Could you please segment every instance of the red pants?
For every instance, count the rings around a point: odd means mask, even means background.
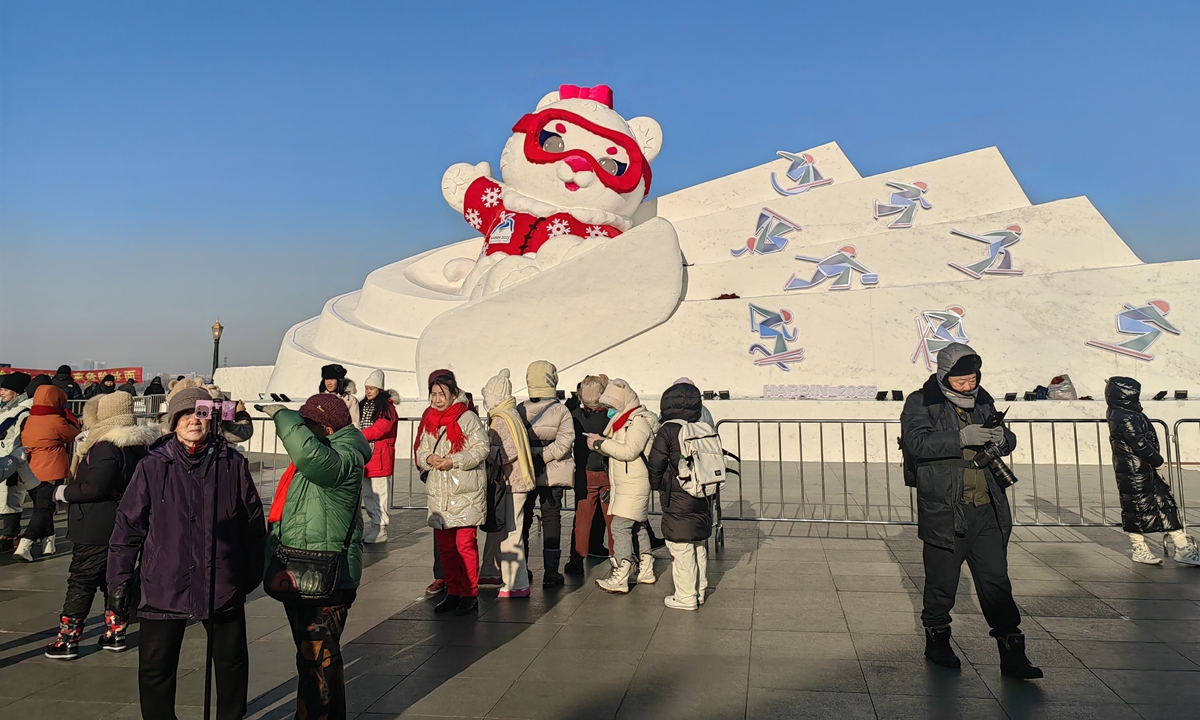
[[[449,595],[460,597],[474,597],[478,596],[479,556],[475,526],[449,529],[435,529],[434,533]]]
[[[610,486],[608,474],[602,471],[586,471],[587,481],[587,496],[576,504],[574,528],[573,529],[575,552],[579,557],[587,557],[589,553],[589,542],[591,530],[596,512],[602,512],[608,529],[608,546],[611,552],[613,545],[611,530],[611,520],[608,514],[608,503],[601,500],[601,494],[609,491]]]

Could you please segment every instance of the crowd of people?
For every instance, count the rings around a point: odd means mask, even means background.
[[[186,625],[199,621],[209,635],[217,690],[217,718],[240,718],[246,713],[249,672],[245,602],[258,586],[282,603],[297,650],[297,717],[346,717],[341,637],[362,577],[363,544],[388,542],[388,480],[395,470],[399,411],[380,369],[368,374],[362,398],[340,364],[323,367],[318,391],[295,410],[278,403],[262,407],[290,459],[266,515],[247,462],[236,446],[254,433],[250,415],[239,401],[231,421],[211,409],[220,389],[176,383],[157,425],[138,424],[130,391],[102,391],[86,403],[79,419],[68,408],[71,378],[9,374],[0,379],[0,478],[4,483],[0,539],[23,562],[54,554],[54,510],[66,503],[71,560],[58,634],[45,650],[47,658],[75,659],[96,593],[105,599],[100,649],[121,652],[134,614],[140,623],[138,677],[143,718],[173,718],[179,660]],[[668,609],[695,613],[709,594],[707,541],[713,531],[714,495],[697,483],[697,438],[718,437],[699,390],[685,377],[663,390],[657,413],[622,379],[589,374],[567,399],[553,363],[536,360],[526,368],[527,401],[516,400],[509,369],[501,370],[482,387],[482,411],[449,368],[432,372],[427,381],[429,403],[415,433],[411,454],[425,484],[435,548],[434,612],[468,615],[477,611],[480,586],[496,587],[503,602],[529,598],[534,575],[527,562],[534,519],[541,532],[544,588],[552,589],[585,572],[584,559],[599,554],[609,563],[597,586],[617,596],[656,582],[654,546],[663,541],[671,554],[673,591],[662,600]],[[1043,677],[1028,657],[1006,565],[1012,522],[1003,471],[994,463],[1017,446],[980,382],[982,359],[970,347],[955,342],[939,353],[937,371],[906,400],[901,421],[906,481],[917,490],[918,535],[923,542],[925,656],[936,665],[959,668],[949,631],[962,563],[968,564],[983,613],[997,641],[1003,674],[1024,679]],[[1115,474],[1134,562],[1159,564],[1144,535],[1162,532],[1172,538],[1175,562],[1200,566],[1200,551],[1187,535],[1170,488],[1156,471],[1163,462],[1156,434],[1141,408],[1137,381],[1116,377],[1106,389]],[[566,490],[575,492],[574,523],[562,564],[562,508]],[[657,491],[662,541],[649,525],[650,498]],[[23,531],[20,526],[26,497],[33,507]]]

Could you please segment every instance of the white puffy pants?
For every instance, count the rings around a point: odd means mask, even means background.
[[[695,603],[707,589],[707,547],[705,541],[677,542],[667,540],[666,544],[673,558],[672,573],[675,588],[674,597],[679,601],[686,603]]]
[[[386,542],[387,538],[387,526],[389,522],[388,508],[390,504],[389,489],[389,478],[386,476],[373,478],[363,478],[363,509],[366,515],[363,531],[363,542],[368,543]]]
[[[503,584],[501,590],[506,591],[523,590],[529,588],[529,580],[524,545],[522,541],[523,515],[528,493],[517,493],[510,490],[504,496],[505,531],[488,533],[485,542],[480,577],[494,578],[501,577]]]

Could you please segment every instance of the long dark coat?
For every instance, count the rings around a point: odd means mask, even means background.
[[[683,490],[678,480],[678,465],[681,455],[679,435],[682,426],[670,420],[700,422],[702,403],[700,391],[693,385],[681,384],[673,386],[664,392],[661,401],[661,418],[663,423],[654,440],[649,456],[649,479],[651,489],[659,491],[662,511],[661,529],[664,539],[674,542],[688,542],[704,540],[710,537],[712,524],[711,500],[704,498],[695,498]]]
[[[1142,534],[1182,530],[1177,505],[1169,487],[1161,478],[1156,469],[1163,464],[1158,436],[1139,403],[1141,385],[1131,378],[1115,377],[1109,380],[1105,392],[1114,468],[1122,510],[1122,528],[1127,532]]]
[[[960,436],[960,428],[955,408],[938,388],[936,374],[931,376],[922,389],[908,395],[901,417],[902,435],[906,451],[912,455],[917,464],[918,537],[925,542],[938,547],[954,549],[956,538],[966,533],[965,519],[961,507],[964,490],[963,447]],[[985,470],[989,493],[1006,543],[1012,528],[1011,510],[1004,490],[999,486],[990,470]],[[972,423],[981,424],[995,411],[994,399],[980,386],[970,417]],[[1005,427],[1004,455],[1009,455],[1016,446],[1016,436]]]

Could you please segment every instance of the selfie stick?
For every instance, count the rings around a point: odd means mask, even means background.
[[[221,436],[222,413],[215,408],[210,415],[210,424],[209,453],[214,463],[213,500],[210,530],[211,534],[209,584],[207,605],[209,626],[207,630],[204,703],[204,720],[211,720],[211,698],[212,690],[214,656],[215,610],[216,554],[217,549],[216,532],[218,520],[219,459],[217,453],[218,440]]]

